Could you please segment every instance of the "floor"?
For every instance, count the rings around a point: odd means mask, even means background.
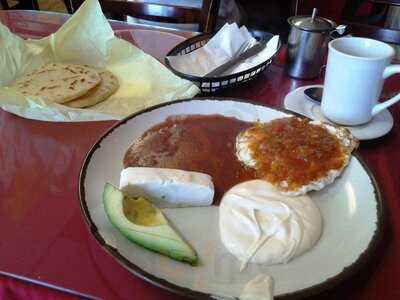
[[[47,10],[61,12],[67,12],[63,1],[59,0],[38,0],[39,4],[40,10]]]
[[[40,10],[54,11],[59,12],[67,12],[63,0],[38,0],[39,4]],[[186,0],[174,0],[173,3],[179,5],[193,7],[199,7],[199,6],[201,2],[200,1]],[[160,3],[165,3],[165,0],[155,0],[149,1],[145,0],[145,2]],[[16,1],[11,0],[7,0],[10,5],[14,5]]]
[[[61,0],[38,0],[40,10],[49,11],[63,12],[67,12],[63,1]],[[7,0],[10,6],[11,6],[15,5],[16,1],[11,0]]]
[[[51,11],[67,13],[67,10],[64,4],[64,0],[37,0],[41,11]],[[162,26],[175,28],[179,26],[179,28],[191,31],[197,31],[197,25],[191,24],[184,24],[176,25],[174,24],[160,23],[149,21],[136,19],[134,18],[128,17],[127,22],[138,23],[142,23],[152,25]],[[174,3],[184,6],[195,7],[199,7],[199,5],[202,2],[198,0],[173,0]],[[145,1],[153,3],[165,3],[165,0],[140,0]],[[17,0],[7,0],[10,7],[11,7],[17,3]],[[0,7],[1,10],[1,4]]]

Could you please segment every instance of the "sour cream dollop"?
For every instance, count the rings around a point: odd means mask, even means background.
[[[320,238],[322,231],[322,218],[319,210],[310,197],[306,196],[291,197],[285,196],[276,191],[270,184],[262,180],[252,180],[238,184],[225,193],[219,208],[219,221],[220,233],[222,242],[229,252],[242,262],[241,269],[245,268],[248,262],[270,265],[289,262],[293,258],[299,256],[313,247]]]

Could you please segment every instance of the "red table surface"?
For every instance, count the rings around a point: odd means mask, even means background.
[[[122,267],[100,247],[88,231],[80,210],[78,195],[78,179],[80,168],[86,153],[96,140],[113,122],[62,123],[27,120],[0,110],[0,226],[1,230],[0,247],[0,270],[105,299],[183,299],[182,297],[154,286],[136,277]],[[361,142],[359,152],[375,175],[383,194],[386,211],[384,236],[374,256],[360,271],[340,285],[311,299],[400,299],[400,254],[400,170],[400,105],[390,109],[395,121],[394,127],[390,133],[379,139]],[[223,91],[218,95],[248,99],[274,107],[282,107],[285,94],[299,86],[323,82],[322,80],[306,81],[295,80],[284,75],[282,66],[283,52],[273,65],[256,79],[239,87]],[[55,31],[67,17],[61,14],[23,11],[0,11],[0,20],[14,32],[26,36],[42,37]],[[400,76],[393,76],[385,83],[384,94],[388,95],[400,89]],[[111,23],[115,29],[131,28],[136,26],[122,23]],[[11,286],[19,284],[10,279],[5,281],[1,276],[0,287],[12,282]]]

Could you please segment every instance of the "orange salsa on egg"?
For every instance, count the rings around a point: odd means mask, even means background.
[[[335,135],[329,133],[327,129],[321,126],[310,124],[309,121],[294,117],[278,119],[262,124],[258,124],[248,130],[248,136],[252,136],[248,140],[248,147],[252,157],[256,163],[255,168],[259,176],[274,184],[286,182],[284,189],[290,191],[326,176],[330,170],[338,170],[343,167],[345,160],[345,156],[339,140]]]

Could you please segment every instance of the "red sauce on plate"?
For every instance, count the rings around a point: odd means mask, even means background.
[[[205,173],[212,176],[215,188],[214,204],[218,203],[225,192],[238,183],[256,178],[253,170],[244,167],[238,160],[235,153],[235,143],[237,134],[241,131],[248,128],[254,124],[231,118],[218,115],[204,116],[198,116],[172,117],[148,130],[138,139],[134,141],[125,154],[123,162],[124,167],[154,167],[180,169]]]

